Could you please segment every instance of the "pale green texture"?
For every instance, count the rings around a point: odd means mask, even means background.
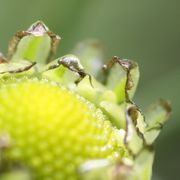
[[[50,37],[46,34],[43,36],[35,36],[35,37],[32,35],[24,37],[20,42],[17,47],[16,53],[14,55],[13,53],[12,61],[22,60],[26,60],[33,61],[31,60],[41,63],[45,63],[48,57],[50,49],[51,41]]]

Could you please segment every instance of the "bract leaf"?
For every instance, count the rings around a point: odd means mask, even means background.
[[[142,134],[141,134],[136,126],[138,117],[138,113],[137,108],[135,105],[128,105],[126,112],[126,129],[125,144],[129,151],[132,155],[137,155],[142,149],[144,145]]]
[[[152,144],[155,140],[159,134],[161,130],[163,125],[169,117],[170,113],[171,113],[171,109],[170,104],[166,101],[161,99],[161,100],[158,102],[150,106],[150,107],[145,114],[147,126],[146,130],[145,128],[144,137],[145,139],[147,144]]]
[[[92,81],[93,87],[91,85],[88,77],[86,77],[78,84],[77,89],[78,93],[90,101],[94,103],[98,106],[100,106],[100,104],[102,101],[113,102],[111,103],[116,103],[117,100],[115,95],[113,91],[109,90],[106,89],[102,84],[97,81],[96,80],[96,79],[92,77]]]
[[[77,55],[81,61],[82,64],[86,71],[92,75],[96,78],[97,78],[99,74],[103,64],[103,53],[102,46],[98,40],[93,39],[90,39],[83,41],[77,44],[73,51],[73,54]]]
[[[109,178],[110,162],[106,159],[98,159],[96,160],[90,160],[82,164],[79,169],[79,173],[82,180],[87,180],[98,179],[98,180],[111,179]]]
[[[109,161],[103,159],[97,160],[91,160],[86,162],[81,165],[79,170],[81,179],[84,180],[84,179],[89,180],[93,179],[102,180],[106,179],[111,180],[150,180],[151,178],[152,171],[152,167],[154,156],[154,152],[151,150],[147,149],[143,149],[141,153],[137,155],[133,162],[131,159],[125,158],[114,163],[110,163]]]
[[[36,64],[35,62],[25,61],[22,60],[17,62],[1,63],[0,66],[0,74],[9,73],[17,73],[22,72],[28,70]]]
[[[121,103],[125,101],[130,101],[132,98],[134,94],[138,83],[139,77],[139,69],[137,63],[131,60],[123,59],[121,59],[116,56],[114,56],[109,62],[108,64],[104,65],[104,69],[106,73],[107,71],[107,76],[106,83],[105,83],[107,87],[115,92],[118,100],[118,103]]]
[[[49,61],[51,57],[55,52],[58,44],[61,38],[49,30],[43,22],[39,21],[38,21],[32,25],[29,29],[25,31],[21,31],[17,32],[11,41],[9,45],[8,53],[9,55],[9,60],[13,61],[25,59],[29,61],[37,62],[43,64],[44,64]]]
[[[120,129],[121,128],[125,129],[126,128],[125,111],[125,104],[118,105],[118,104],[106,101],[102,101],[100,104],[100,106],[103,111],[107,116],[108,114],[108,116],[112,123],[113,124],[118,128]]]

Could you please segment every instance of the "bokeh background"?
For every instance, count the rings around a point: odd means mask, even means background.
[[[100,40],[104,46],[105,58],[108,59],[114,55],[135,60],[139,63],[141,72],[141,78],[137,93],[135,98],[138,105],[143,109],[160,97],[168,99],[172,102],[173,112],[169,122],[165,125],[162,133],[155,146],[156,150],[156,154],[153,175],[153,180],[176,180],[180,179],[180,100],[179,96],[180,92],[180,1],[178,0],[87,0],[0,0],[0,50],[5,53],[7,52],[8,41],[16,31],[25,29],[36,20],[43,20],[51,29],[62,37],[62,41],[57,53],[59,56],[70,52],[77,42],[87,38],[96,38]]]

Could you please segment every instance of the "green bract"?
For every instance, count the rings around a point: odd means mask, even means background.
[[[53,60],[52,59],[61,38],[52,32],[39,20],[31,26],[28,30],[18,32],[13,38],[9,46],[9,51],[7,59],[0,52],[0,150],[1,154],[0,165],[0,179],[5,180],[27,180],[31,179],[40,180],[56,180],[63,179],[76,180],[80,179],[84,180],[88,179],[109,180],[119,179],[126,180],[147,180],[151,178],[152,167],[154,154],[153,147],[154,142],[160,132],[162,126],[167,119],[171,110],[169,105],[166,101],[161,100],[150,107],[148,111],[143,114],[133,101],[132,99],[138,83],[139,75],[139,71],[138,64],[131,60],[122,59],[115,56],[106,64],[103,63],[103,56],[99,42],[95,40],[88,40],[79,44],[73,51],[73,53]]]

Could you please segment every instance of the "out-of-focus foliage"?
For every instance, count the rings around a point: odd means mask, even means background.
[[[0,0],[0,50],[4,52],[7,47],[7,42],[13,34],[11,33],[22,29],[35,21],[41,19],[50,26],[52,30],[60,34],[63,42],[58,51],[59,56],[68,53],[74,47],[75,43],[84,39],[91,37],[99,39],[104,46],[105,55],[105,59],[108,59],[114,55],[135,60],[140,65],[141,75],[140,84],[136,96],[136,100],[142,109],[159,97],[163,97],[172,101],[173,111],[172,120],[167,123],[160,137],[156,147],[156,154],[154,171],[155,179],[161,179],[165,180],[172,179],[179,179],[180,146],[177,141],[180,136],[180,121],[179,123],[180,113],[179,109],[180,103],[178,94],[180,91],[180,63],[179,59],[180,33],[180,23],[179,21],[180,13],[179,9],[180,5],[180,1],[176,0],[169,1],[167,0],[153,0],[149,1],[139,0],[134,1],[112,0],[94,0],[90,1],[80,0],[45,0],[47,1],[39,0],[24,1],[22,0]]]

